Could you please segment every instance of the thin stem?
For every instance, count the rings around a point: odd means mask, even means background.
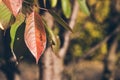
[[[39,9],[43,10],[48,11],[48,9],[37,6]],[[23,2],[25,2],[25,3],[33,6],[34,5],[29,2],[24,0]]]

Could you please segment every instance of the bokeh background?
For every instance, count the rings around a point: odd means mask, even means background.
[[[55,20],[49,13],[44,11],[45,10],[40,10],[40,14],[44,17],[48,25],[53,31],[57,38],[57,47],[55,44],[55,50],[51,50],[51,43],[49,40],[49,35],[48,38],[48,43],[45,51],[39,61],[39,64],[35,64],[35,60],[34,58],[26,46],[24,42],[24,31],[25,23],[24,23],[18,28],[15,43],[14,50],[17,57],[19,63],[17,67],[9,66],[13,63],[7,65],[7,67],[2,67],[0,71],[0,80],[7,80],[6,76],[10,75],[14,70],[15,74],[15,80],[120,80],[120,75],[119,77],[120,72],[119,67],[120,69],[120,36],[119,38],[120,30],[120,0],[86,0],[86,4],[89,10],[90,14],[88,15],[81,9],[79,5],[77,0],[53,0],[54,3],[54,1],[58,1],[56,5],[57,6],[52,5],[52,0],[46,1],[46,4],[44,4],[44,0],[40,0],[39,3],[42,8],[54,9],[56,13],[64,19],[73,30],[73,33],[70,32],[64,29],[61,25],[56,22],[55,21]],[[68,4],[68,6],[62,6],[63,3]],[[64,12],[63,8],[65,8],[67,12]],[[16,39],[19,38],[19,40]],[[9,71],[7,72],[4,71]]]

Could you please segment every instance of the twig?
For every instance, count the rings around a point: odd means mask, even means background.
[[[43,10],[48,11],[48,9],[37,6],[39,9]],[[24,0],[23,2],[25,2],[25,3],[33,6],[34,5],[29,2]]]
[[[65,55],[67,51],[69,44],[70,40],[70,36],[71,32],[69,31],[65,33],[64,38],[64,44],[62,48],[60,50],[58,54],[59,54],[59,56],[63,58]],[[77,16],[77,14],[79,10],[79,6],[76,0],[75,1],[72,14],[71,19],[69,23],[70,28],[73,29],[73,27],[74,27]]]
[[[93,47],[88,50],[88,51],[84,53],[82,57],[79,59],[81,60],[85,58],[98,49],[102,44],[107,42],[112,36],[120,31],[120,25],[118,25],[118,27],[110,34],[102,41]]]

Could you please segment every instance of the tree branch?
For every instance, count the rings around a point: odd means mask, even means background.
[[[69,44],[70,40],[70,36],[71,32],[69,31],[67,31],[64,36],[64,44],[62,48],[60,49],[59,53],[58,53],[61,58],[63,58],[65,55],[67,51]],[[77,14],[79,10],[79,6],[76,0],[75,0],[74,7],[73,5],[73,10],[70,22],[69,23],[70,28],[73,29],[73,27],[74,27],[77,16]]]
[[[120,25],[118,25],[118,27],[110,34],[102,41],[93,47],[91,48],[86,52],[84,54],[80,59],[81,60],[85,58],[98,49],[102,44],[107,42],[111,37],[120,31]]]

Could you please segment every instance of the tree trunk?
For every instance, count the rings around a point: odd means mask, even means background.
[[[53,69],[54,73],[53,78],[52,80],[62,80],[62,73],[64,68],[63,61],[64,63],[63,59],[64,60],[63,58],[58,58],[54,53],[53,56]]]
[[[116,56],[116,51],[118,42],[118,38],[115,38],[110,48],[109,52],[106,57],[104,64],[104,73],[103,80],[115,80],[115,70]]]
[[[54,80],[52,79],[53,77],[53,64],[52,53],[51,48],[47,48],[47,49],[44,54],[43,63],[44,64],[43,69],[43,80]]]
[[[119,20],[120,18],[118,12],[120,12],[120,7],[119,9],[120,5],[120,0],[111,0],[111,17],[110,15],[111,19],[110,18],[111,21],[109,23],[111,27],[111,23],[112,24],[114,24],[112,27],[116,27],[116,32],[112,37],[111,39],[114,39],[113,43],[111,45],[108,53],[105,58],[104,65],[103,80],[115,80],[115,73],[116,59],[116,51],[118,44],[118,35],[117,34],[119,33],[120,27]],[[114,15],[116,16],[113,16]]]
[[[43,72],[42,79],[45,80],[53,80],[53,58],[52,54],[53,54],[51,47],[48,47],[45,52],[43,58],[42,62],[43,60]],[[46,12],[44,16],[44,18],[46,21],[48,26],[51,28],[53,27],[54,21],[52,17],[49,13]]]
[[[71,32],[69,31],[65,33],[64,38],[64,44],[60,50],[58,51],[58,55],[61,57],[58,57],[52,52],[50,48],[49,47],[45,53],[44,58],[43,62],[44,60],[44,62],[45,67],[43,71],[44,72],[43,76],[43,80],[62,80],[62,73],[64,69],[64,67],[63,62],[65,61],[63,61],[66,54],[67,49],[68,49],[70,38],[70,36]],[[79,7],[77,2],[75,0],[74,8],[73,6],[73,11],[70,22],[69,21],[69,25],[72,29],[74,27],[76,18],[77,16],[78,10],[79,12]],[[49,17],[49,21],[47,21],[49,26],[51,27],[53,27],[49,25],[54,22],[49,22],[52,21]]]

